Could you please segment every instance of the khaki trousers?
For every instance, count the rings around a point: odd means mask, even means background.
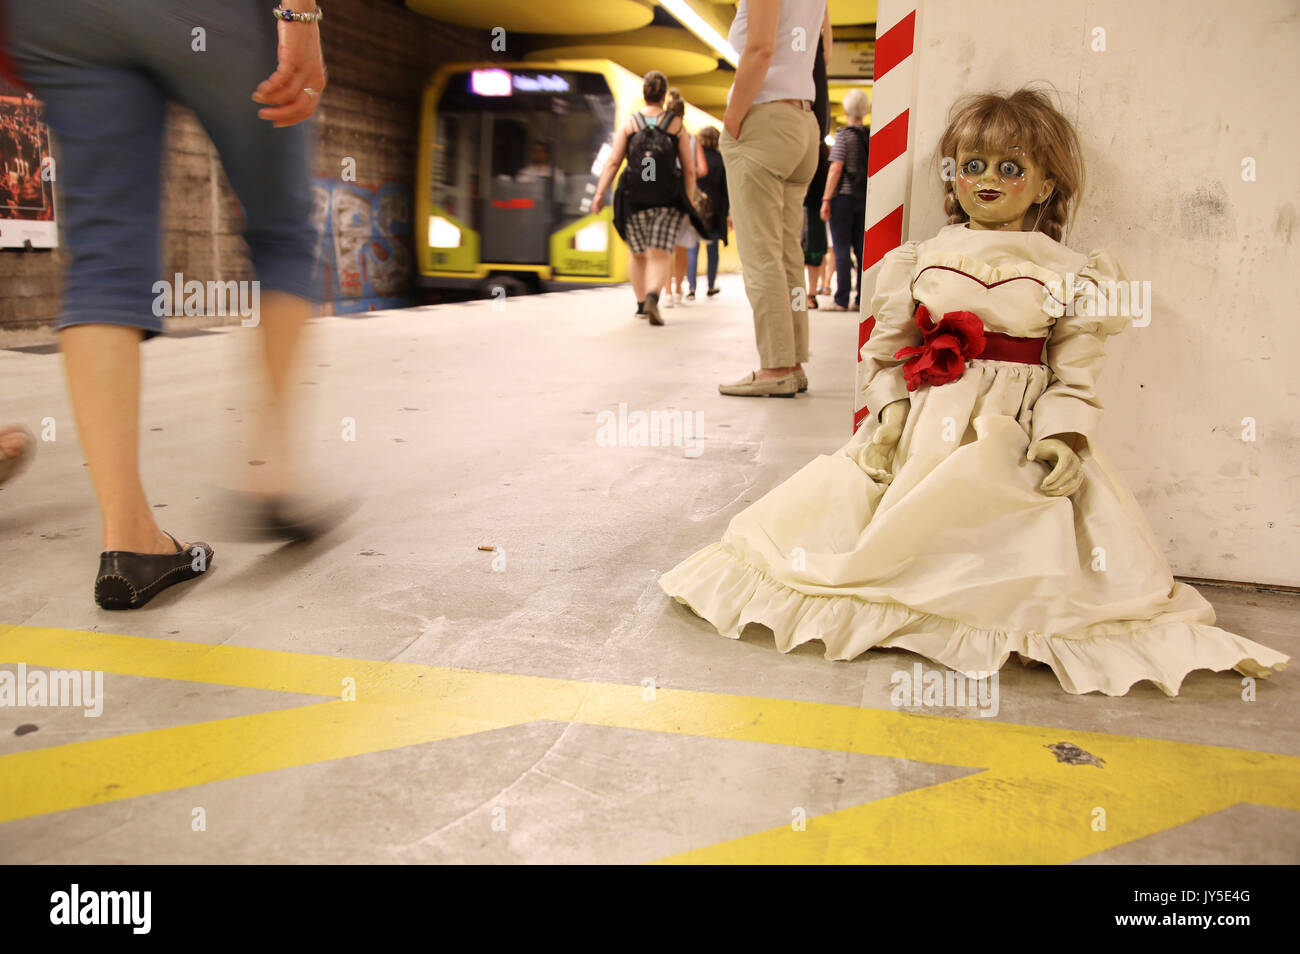
[[[753,315],[757,345],[763,368],[787,368],[808,359],[808,320],[801,239],[804,197],[817,166],[819,130],[814,114],[792,103],[768,102],[751,107],[742,125],[739,140],[723,129],[719,144],[725,165],[731,208],[746,291]]]

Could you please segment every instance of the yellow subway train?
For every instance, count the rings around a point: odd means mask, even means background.
[[[642,106],[641,78],[609,60],[558,60],[549,62],[447,64],[434,73],[423,94],[414,229],[419,284],[426,289],[476,291],[487,296],[500,285],[511,295],[627,281],[628,252],[613,228],[610,203],[594,216],[590,211],[601,168],[611,150],[614,134]],[[720,119],[687,104],[686,128],[693,132],[708,125],[722,127]],[[734,241],[722,251],[722,271],[737,268]]]

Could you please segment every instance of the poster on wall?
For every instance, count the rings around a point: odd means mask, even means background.
[[[21,87],[0,78],[0,248],[54,248],[57,243],[53,188],[56,168],[51,157],[50,134],[43,116],[43,103]]]

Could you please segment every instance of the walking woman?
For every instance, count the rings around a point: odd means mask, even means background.
[[[700,131],[697,138],[696,165],[698,190],[706,199],[704,206],[706,214],[702,215],[705,228],[704,246],[706,252],[707,296],[713,296],[719,292],[716,283],[719,265],[719,241],[727,245],[727,226],[730,210],[725,165],[718,147],[720,136],[718,128],[710,126]],[[693,260],[688,265],[688,272],[696,275],[698,268],[698,248],[692,252]]]
[[[688,217],[685,195],[694,193],[696,168],[687,137],[682,136],[682,118],[663,109],[668,88],[666,75],[653,70],[643,78],[644,109],[634,114],[615,136],[612,151],[602,171],[592,205],[592,215],[600,213],[606,192],[626,157],[629,162],[614,199],[614,224],[631,251],[629,274],[637,300],[637,317],[647,317],[651,325],[663,325],[659,307],[659,292],[669,280],[673,252],[681,227]]]
[[[828,56],[832,44],[826,0],[741,0],[728,39],[741,54],[725,113],[721,146],[733,200],[732,211],[747,296],[751,305],[761,367],[738,380],[718,386],[726,395],[791,397],[808,387],[802,364],[808,357],[808,313],[801,296],[794,293],[803,287],[802,216],[806,189],[816,170],[820,129],[813,108],[816,90],[813,72],[817,43],[792,44],[787,38],[798,34],[812,39],[820,33]]]
[[[680,226],[673,253],[670,282],[665,287],[660,299],[662,304],[681,306],[684,300],[694,300],[697,277],[699,236],[688,216]],[[665,103],[665,110],[678,116],[684,124],[685,102],[678,88],[670,88]],[[695,135],[686,130],[683,124],[683,132],[688,140],[688,148],[693,158],[696,154],[697,142]],[[684,277],[689,287],[688,293],[683,297],[683,281]]]
[[[159,217],[164,119],[169,98],[192,108],[214,143],[244,212],[244,232],[260,287],[260,327],[268,385],[255,456],[263,462],[252,497],[261,529],[291,540],[312,536],[320,526],[288,515],[286,501],[295,481],[288,457],[286,392],[313,293],[312,278],[316,241],[312,228],[308,120],[326,84],[314,0],[283,0],[274,17],[268,6],[174,0],[6,0],[8,52],[19,78],[45,103],[47,120],[60,145],[58,176],[69,257],[61,316],[56,325],[79,436],[103,516],[103,551],[94,589],[96,601],[106,609],[138,608],[166,587],[202,575],[211,564],[214,551],[205,543],[183,543],[157,525],[139,474],[140,343],[162,332],[162,322],[151,307],[161,267]],[[206,50],[195,53],[191,43],[201,28]]]

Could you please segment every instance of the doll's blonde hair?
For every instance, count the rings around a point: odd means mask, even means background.
[[[1026,222],[1033,222],[1032,228],[1060,241],[1075,212],[1084,184],[1084,168],[1079,138],[1073,126],[1042,92],[1025,86],[1009,95],[990,93],[973,94],[957,101],[949,112],[949,121],[936,149],[936,160],[950,158],[955,162],[960,148],[983,151],[998,145],[1015,144],[1026,149],[1056,186],[1045,202],[1032,204],[1026,215]],[[950,225],[968,222],[969,217],[958,201],[953,178],[944,177],[944,207]]]

